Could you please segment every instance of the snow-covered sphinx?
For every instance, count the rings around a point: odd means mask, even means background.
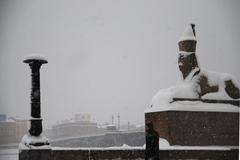
[[[195,52],[196,52],[196,45],[197,43],[195,31],[195,26],[196,25],[192,24],[186,28],[182,37],[179,41],[178,46],[179,44],[179,49],[178,64],[184,81],[190,81],[194,82],[194,90],[197,94],[199,99],[200,98],[223,99],[227,99],[231,98],[233,99],[237,99],[240,97],[239,94],[239,88],[238,84],[231,75],[223,73],[219,73],[206,71],[200,69]]]
[[[230,74],[213,72],[207,71],[200,68],[199,65],[196,54],[196,45],[197,43],[195,31],[195,25],[191,23],[185,30],[181,38],[178,43],[179,48],[178,59],[178,64],[183,80],[181,84],[167,88],[168,89],[162,89],[153,97],[151,107],[150,107],[152,112],[154,109],[158,110],[158,108],[166,109],[172,102],[178,101],[199,101],[213,103],[229,103],[239,107],[239,97],[240,99],[239,90],[239,85],[237,81]]]

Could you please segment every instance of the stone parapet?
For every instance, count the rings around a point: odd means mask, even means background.
[[[55,150],[22,150],[19,155],[19,160],[103,160],[107,159],[110,160],[114,159],[129,160],[145,160],[145,149],[115,150],[111,150],[101,149],[97,150],[93,149],[94,150],[88,149],[64,149],[64,148],[60,150],[59,149]],[[164,160],[173,160],[180,159],[185,160],[189,159],[214,160],[238,160],[238,149],[234,150],[159,150],[159,159]]]

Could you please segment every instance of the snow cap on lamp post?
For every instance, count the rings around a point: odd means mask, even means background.
[[[183,33],[183,34],[178,43],[179,48],[179,52],[181,53],[185,53],[187,54],[191,53],[195,53],[196,49],[196,45],[197,43],[195,29],[195,24],[191,24],[187,26]]]
[[[29,133],[25,135],[22,139],[21,145],[22,144],[29,148],[41,146],[49,146],[49,142],[47,138],[41,135],[42,131],[42,125],[41,110],[41,106],[40,87],[40,68],[42,64],[48,63],[47,59],[42,56],[32,55],[26,57],[23,62],[29,64],[31,71],[31,85],[32,83],[31,90],[31,113],[30,126]]]
[[[24,63],[28,63],[28,64],[32,62],[40,62],[42,64],[48,63],[47,59],[43,56],[41,55],[29,55],[25,57],[23,61]]]

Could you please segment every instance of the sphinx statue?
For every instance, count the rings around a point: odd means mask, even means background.
[[[196,45],[197,43],[195,29],[195,25],[191,23],[185,30],[182,37],[178,42],[179,50],[178,62],[179,70],[181,71],[183,80],[185,80],[189,81],[194,80],[196,84],[195,85],[195,92],[197,92],[198,96],[198,98],[207,98],[205,95],[209,94],[208,98],[211,98],[230,99],[228,98],[236,99],[240,98],[239,93],[239,89],[238,85],[236,81],[231,75],[223,73],[219,73],[201,70],[199,66],[196,54]]]
[[[239,138],[239,93],[239,84],[231,74],[214,72],[202,69],[199,65],[196,52],[196,48],[197,42],[195,30],[195,24],[188,25],[178,43],[179,52],[178,53],[178,65],[182,79],[181,83],[175,86],[160,90],[152,99],[151,106],[145,109],[146,143],[146,159],[157,159],[160,155],[155,151],[159,148],[160,150],[171,149],[176,150],[176,146],[180,147],[195,147],[222,146],[226,147],[231,146],[238,146]],[[190,156],[187,152],[186,155]]]
[[[170,103],[174,101],[175,98],[179,99],[201,100],[218,100],[216,101],[223,100],[232,101],[239,100],[240,96],[239,89],[239,85],[236,79],[232,75],[225,73],[214,72],[202,69],[199,65],[196,53],[196,48],[197,42],[195,28],[195,24],[190,24],[185,29],[182,36],[178,42],[179,51],[178,54],[178,64],[180,72],[182,77],[182,81],[179,85],[170,87],[166,89],[162,89],[153,97],[151,106],[150,108],[154,107],[165,106]],[[239,105],[239,102],[236,103]]]

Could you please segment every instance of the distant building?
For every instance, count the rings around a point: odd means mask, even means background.
[[[116,125],[107,125],[106,127],[106,131],[109,132],[116,132],[117,130],[117,129]]]
[[[91,116],[88,114],[76,114],[73,118],[69,120],[65,120],[60,123],[53,125],[51,129],[48,129],[44,131],[44,132],[48,138],[53,139],[61,139],[73,137],[89,136],[94,135],[100,134],[104,133],[104,130],[101,128],[99,128],[96,122],[92,122],[91,120]]]
[[[2,121],[6,121],[7,120],[7,116],[4,114],[0,114],[0,123]]]
[[[27,133],[28,129],[28,121],[24,119],[16,118],[18,117],[14,117],[6,118],[8,117],[4,114],[1,114],[0,117],[0,143],[1,145],[10,144],[18,144],[23,136],[24,135]]]

